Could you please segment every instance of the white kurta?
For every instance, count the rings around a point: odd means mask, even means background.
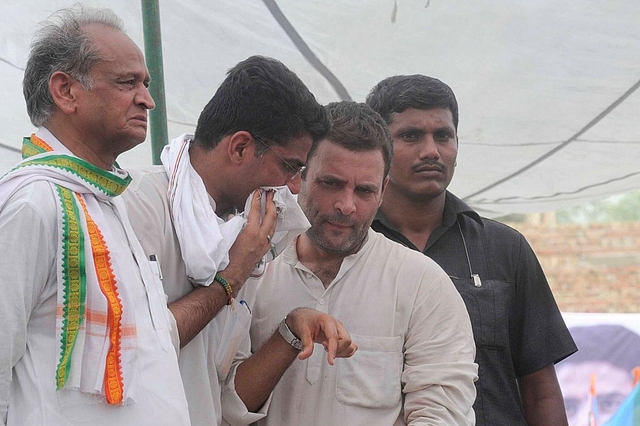
[[[218,374],[220,364],[216,365],[215,352],[220,345],[227,342],[222,338],[225,328],[225,321],[230,320],[230,313],[226,306],[193,340],[180,350],[179,359],[180,369],[189,405],[192,426],[209,426],[228,422],[235,426],[246,426],[265,416],[267,403],[259,413],[250,413],[236,393],[233,382],[237,363],[249,356],[250,345],[247,332],[244,340],[233,357],[233,366],[227,375]],[[168,177],[160,165],[131,171],[132,182],[123,194],[134,230],[148,256],[153,254],[157,257],[162,273],[162,280],[169,302],[173,302],[194,289],[187,276],[185,265],[181,255],[179,242],[172,225],[167,198]],[[244,288],[238,296],[237,301],[243,297]],[[237,309],[246,309],[245,305],[237,305]]]
[[[18,190],[8,201],[0,212],[0,361],[0,423],[10,426],[135,425],[189,425],[187,404],[179,372],[175,348],[165,345],[170,338],[167,324],[153,324],[150,303],[158,304],[153,309],[166,309],[165,300],[150,300],[141,278],[138,263],[147,261],[138,241],[129,242],[121,221],[128,219],[119,216],[110,201],[98,202],[113,237],[109,248],[112,256],[117,256],[127,267],[115,272],[119,286],[127,286],[131,291],[136,329],[135,347],[138,369],[135,403],[119,406],[108,405],[103,397],[72,390],[56,390],[55,370],[60,356],[60,344],[56,330],[57,289],[56,254],[59,237],[57,219],[57,195],[53,185],[45,181],[37,181]],[[160,286],[158,281],[150,285]]]
[[[474,362],[475,350],[469,318],[462,300],[446,273],[431,260],[370,230],[367,241],[359,252],[344,259],[339,273],[327,289],[313,273],[298,261],[294,242],[280,256],[269,264],[252,298],[253,319],[251,328],[252,350],[256,350],[267,341],[283,317],[291,310],[300,306],[314,308],[334,316],[342,322],[360,348],[352,358],[336,360],[335,367],[326,363],[326,354],[318,344],[311,358],[304,361],[295,360],[274,390],[268,416],[258,424],[263,426],[310,425],[351,425],[384,426],[409,424],[448,425],[473,425],[475,420],[472,405],[476,396],[474,382],[477,378],[477,366]]]

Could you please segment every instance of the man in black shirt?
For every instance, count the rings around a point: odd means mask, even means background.
[[[515,230],[495,221],[483,218],[447,190],[456,168],[458,111],[457,101],[450,87],[436,79],[421,75],[388,77],[374,87],[367,98],[367,103],[383,117],[388,125],[394,140],[394,156],[390,178],[381,207],[372,225],[373,229],[432,258],[448,273],[464,300],[471,319],[477,350],[476,361],[479,366],[479,379],[476,383],[478,393],[474,407],[477,425],[549,425],[560,426],[568,424],[554,365],[577,350],[561,316],[538,260],[524,237]]]

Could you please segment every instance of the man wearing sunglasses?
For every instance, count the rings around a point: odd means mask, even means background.
[[[335,357],[352,356],[356,348],[342,324],[330,316],[311,309],[298,309],[291,311],[263,350],[249,358],[248,329],[251,316],[249,308],[242,298],[242,287],[251,274],[255,274],[265,255],[272,251],[280,228],[299,217],[301,233],[308,224],[293,197],[300,189],[300,173],[304,170],[310,146],[328,132],[329,122],[324,109],[294,73],[274,59],[253,56],[234,66],[200,115],[194,135],[181,135],[165,147],[162,156],[164,167],[156,166],[132,171],[133,182],[125,196],[132,223],[146,253],[157,265],[157,278],[162,280],[172,314],[176,323],[180,368],[187,396],[192,425],[222,424],[223,420],[235,425],[248,425],[264,416],[269,395],[282,374],[297,357],[303,359],[311,355],[314,342],[324,344],[330,365]],[[244,368],[237,368],[243,358]],[[293,342],[292,334],[301,338]],[[278,190],[262,190],[273,186]]]

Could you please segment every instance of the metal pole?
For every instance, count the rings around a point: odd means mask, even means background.
[[[153,164],[161,164],[160,159],[160,155],[163,148],[168,142],[167,118],[164,79],[162,49],[160,17],[158,0],[142,0],[142,14],[144,38],[146,62],[151,76],[150,93],[155,102],[155,109],[150,112],[150,122]]]

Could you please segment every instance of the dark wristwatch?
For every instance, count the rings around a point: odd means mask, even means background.
[[[281,321],[279,325],[278,330],[280,334],[284,340],[298,351],[302,351],[303,347],[301,340],[291,331],[286,322],[287,316]]]

